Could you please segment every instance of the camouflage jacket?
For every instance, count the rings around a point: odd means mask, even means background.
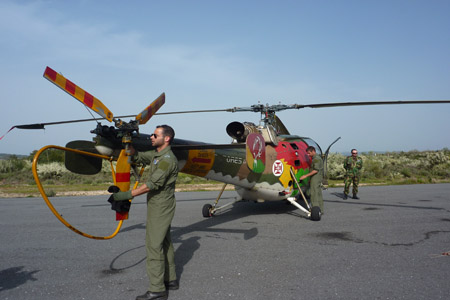
[[[359,176],[362,168],[363,167],[363,163],[362,158],[358,156],[355,159],[351,156],[349,156],[345,159],[344,164],[344,168],[346,171],[346,175],[354,175]]]

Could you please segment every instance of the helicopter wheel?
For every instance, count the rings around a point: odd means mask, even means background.
[[[321,212],[320,208],[316,206],[315,206],[313,207],[312,207],[311,211],[311,215],[310,217],[312,221],[320,221],[322,213]]]
[[[212,205],[209,204],[205,204],[202,209],[202,211],[203,217],[208,218],[213,216],[211,215],[213,215],[211,211],[212,209]]]

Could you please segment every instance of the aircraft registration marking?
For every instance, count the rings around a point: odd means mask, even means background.
[[[238,157],[228,156],[229,155],[224,155],[226,158],[226,162],[229,163],[239,164],[239,165],[243,164],[243,162],[242,158]]]

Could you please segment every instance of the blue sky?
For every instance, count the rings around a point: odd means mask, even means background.
[[[16,1],[0,0],[1,101],[0,136],[7,132],[13,125],[90,118],[88,111],[78,102],[42,77],[45,67],[49,66],[100,99],[116,115],[137,114],[162,93],[166,92],[166,103],[159,112],[246,107],[259,103],[305,104],[350,101],[417,100],[450,100],[450,1],[425,0],[353,1],[195,1]],[[308,109],[285,111],[278,114],[292,134],[311,137],[324,148],[338,137],[343,138],[331,149],[335,152],[348,151],[352,148],[368,151],[438,150],[450,146],[449,120],[450,104]],[[141,128],[141,132],[152,132],[157,124],[171,124],[179,138],[220,143],[231,142],[224,128],[231,121],[259,122],[259,115],[255,113],[225,113],[156,116]],[[32,131],[15,129],[0,141],[0,153],[27,154],[46,145],[63,145],[74,139],[91,140],[95,122],[49,127],[45,130]]]

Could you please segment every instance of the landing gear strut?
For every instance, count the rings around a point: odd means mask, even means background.
[[[290,170],[291,176],[295,182],[297,186],[298,190],[304,201],[306,205],[307,209],[306,209],[300,205],[295,201],[298,200],[294,197],[288,197],[287,200],[292,204],[304,212],[307,216],[309,218],[313,221],[320,221],[322,213],[319,207],[315,206],[311,208],[302,191],[299,183],[296,178],[292,168]]]
[[[217,211],[229,206],[230,206],[239,201],[240,200],[237,200],[219,207],[217,206],[218,202],[224,191],[227,185],[227,183],[225,183],[222,188],[214,204],[214,205],[209,204],[205,204],[202,209],[202,213],[203,217],[208,218],[214,216],[214,215]]]

